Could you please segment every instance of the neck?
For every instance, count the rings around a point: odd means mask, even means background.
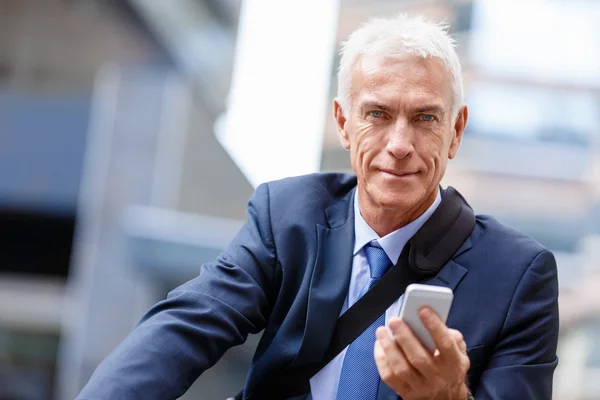
[[[357,192],[361,215],[371,228],[381,237],[386,235],[411,223],[424,213],[434,202],[437,196],[437,185],[435,190],[418,203],[404,208],[399,208],[385,207],[375,202],[359,185]]]

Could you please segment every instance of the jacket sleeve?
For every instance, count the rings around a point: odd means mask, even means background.
[[[216,261],[202,266],[199,276],[170,292],[166,299],[152,307],[143,317],[137,326],[128,336],[99,366],[77,399],[108,399],[145,399],[176,399],[186,391],[202,372],[214,365],[229,347],[243,343],[249,333],[257,333],[263,329],[270,312],[274,289],[276,257],[270,221],[268,185],[258,186],[248,205],[248,221]]]
[[[552,399],[552,384],[553,374],[558,361],[556,354],[559,328],[557,267],[553,254],[544,249],[534,259],[526,270],[519,283],[513,296],[509,310],[497,344],[486,370],[482,374],[479,384],[474,396],[478,400],[492,399],[497,400],[511,399],[526,400],[534,399],[547,400]]]

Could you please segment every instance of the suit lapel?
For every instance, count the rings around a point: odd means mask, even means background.
[[[309,289],[306,323],[303,339],[293,365],[302,365],[318,361],[322,358],[328,346],[345,299],[347,294],[352,268],[352,252],[354,240],[354,216],[353,203],[355,190],[352,190],[342,199],[326,210],[329,227],[317,225],[317,254]]]
[[[422,283],[435,286],[441,286],[449,288],[454,291],[459,284],[467,273],[467,269],[463,267],[459,264],[452,260],[444,266],[436,276]]]
[[[461,246],[449,262],[440,270],[436,276],[422,283],[426,284],[447,287],[454,291],[467,273],[468,270],[455,261],[456,258],[471,248],[471,240],[469,236]]]

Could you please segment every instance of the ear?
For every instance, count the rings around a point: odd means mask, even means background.
[[[346,129],[346,124],[347,120],[345,116],[340,103],[339,98],[334,98],[334,116],[336,123],[338,136],[341,143],[344,149],[349,150],[350,148],[350,142],[348,133]],[[347,113],[350,110],[346,110]]]
[[[454,123],[453,130],[452,141],[450,145],[448,156],[449,159],[453,159],[456,155],[462,141],[464,131],[467,125],[468,115],[468,107],[464,104],[460,109]]]

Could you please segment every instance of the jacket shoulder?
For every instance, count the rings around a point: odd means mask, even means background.
[[[493,217],[488,215],[476,215],[476,226],[471,237],[472,249],[475,253],[483,255],[485,251],[485,257],[490,263],[498,265],[510,266],[511,267],[504,271],[525,270],[541,252],[549,251],[541,244],[531,237],[500,222]]]
[[[299,191],[294,194],[301,196],[311,194],[317,194],[321,196],[329,196],[335,199],[342,197],[356,186],[356,178],[354,175],[339,173],[316,173],[312,174],[286,178],[279,180],[268,182],[270,192],[274,195],[283,195],[288,194],[292,191]]]
[[[316,213],[321,214],[329,207],[347,195],[356,185],[356,177],[348,174],[334,173],[317,173],[315,174],[305,175],[273,181],[267,183],[269,193],[270,207],[274,217],[278,214],[283,213],[297,218],[303,215]]]

